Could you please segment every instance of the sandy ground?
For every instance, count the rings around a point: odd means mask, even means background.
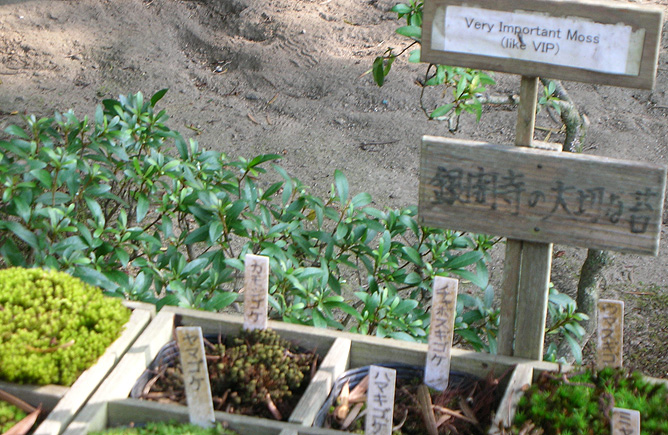
[[[198,140],[203,147],[221,149],[231,156],[252,156],[262,153],[283,154],[282,166],[317,192],[324,192],[331,185],[335,168],[345,171],[353,192],[371,192],[378,207],[398,207],[417,203],[419,148],[421,135],[451,135],[442,123],[428,121],[419,107],[419,89],[413,82],[425,69],[399,59],[384,88],[378,88],[367,73],[373,60],[389,46],[402,47],[405,41],[393,34],[397,24],[391,9],[395,0],[34,0],[0,0],[0,129],[20,120],[15,112],[47,116],[72,107],[78,115],[91,114],[101,99],[141,91],[147,96],[163,88],[171,89],[160,104],[171,116],[170,127]],[[586,153],[668,165],[668,38],[664,31],[655,90],[648,91],[566,82],[564,87],[591,122],[586,145]],[[656,376],[668,376],[668,325],[668,241],[665,234],[668,214],[663,215],[661,254],[657,257],[618,254],[614,265],[606,272],[600,296],[623,299],[627,303],[625,357],[629,365],[641,368]],[[513,143],[516,113],[513,107],[486,107],[480,124],[471,117],[463,119],[456,137],[506,144]],[[573,294],[585,250],[556,246],[552,279],[561,291]],[[506,95],[519,93],[519,77],[496,74],[497,84],[491,93]],[[558,126],[541,112],[537,126],[553,129]],[[496,283],[501,278],[502,260],[497,260],[492,272]],[[552,141],[564,140],[561,134],[552,134]],[[535,137],[543,140],[543,129]]]

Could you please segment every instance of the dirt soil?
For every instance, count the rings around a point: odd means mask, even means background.
[[[332,184],[334,169],[344,170],[354,192],[371,192],[378,207],[399,207],[417,203],[419,148],[421,135],[450,135],[443,123],[428,121],[419,107],[419,88],[413,81],[424,74],[424,66],[397,60],[384,88],[378,88],[367,73],[375,57],[389,47],[403,47],[406,40],[394,34],[396,15],[390,11],[394,0],[0,0],[0,129],[20,121],[20,114],[33,113],[44,116],[72,108],[79,116],[90,115],[102,99],[140,91],[148,96],[163,88],[171,89],[159,106],[171,114],[170,127],[198,140],[202,146],[226,151],[232,157],[272,153],[283,155],[282,166],[317,192],[324,192]],[[591,123],[584,152],[596,155],[668,164],[668,36],[663,32],[656,87],[651,91],[564,82],[567,91]],[[661,253],[657,258],[617,253],[615,262],[605,273],[600,297],[623,299],[626,304],[625,363],[656,376],[668,377],[668,214],[663,214]],[[514,107],[486,107],[479,124],[472,117],[464,118],[455,137],[513,144],[516,116]],[[573,295],[585,249],[556,246],[552,278],[558,289]],[[519,76],[497,74],[493,94],[507,95],[519,93]],[[542,112],[537,120],[538,127],[559,128]],[[503,262],[498,258],[492,272],[495,283],[500,280]],[[536,137],[543,140],[546,131],[538,129]],[[561,134],[552,134],[552,141],[564,140]],[[661,7],[668,8],[667,0],[658,0]]]

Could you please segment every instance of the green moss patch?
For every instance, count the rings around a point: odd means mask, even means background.
[[[84,370],[91,366],[120,335],[123,327],[130,317],[130,310],[124,307],[120,300],[104,297],[101,290],[65,273],[38,269],[9,268],[0,271],[0,379],[21,383],[71,385]]]
[[[519,402],[512,433],[533,433],[530,428],[541,429],[545,435],[558,434],[588,434],[605,435],[610,434],[610,420],[613,407],[638,410],[641,415],[641,435],[668,434],[668,389],[664,383],[651,383],[638,372],[632,372],[622,369],[607,368],[597,372],[589,369],[579,372],[566,374],[542,373],[538,381],[532,385]]]
[[[9,403],[0,400],[0,433],[4,433],[17,423],[27,416],[26,412],[15,406]]]
[[[169,422],[159,422],[157,423],[147,423],[146,426],[139,428],[121,428],[111,429],[104,431],[91,433],[91,435],[177,435],[234,435],[238,433],[224,428],[219,424],[213,428],[204,428],[190,424],[184,424]]]

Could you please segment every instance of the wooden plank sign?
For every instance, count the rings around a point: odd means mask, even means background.
[[[393,369],[372,365],[369,371],[369,383],[367,395],[367,407],[365,423],[365,434],[370,435],[391,435],[393,427],[393,418],[396,378],[396,371]]]
[[[605,367],[613,367],[617,368],[622,367],[623,361],[623,327],[624,305],[623,301],[616,300],[600,299],[598,303],[597,342],[597,368],[601,369]]]
[[[613,408],[612,412],[611,429],[611,435],[640,435],[641,431],[641,419],[640,412],[636,410],[620,408]]]
[[[425,3],[423,13],[424,21],[422,39],[421,61],[426,62],[475,68],[567,80],[651,89],[654,85],[663,17],[661,8],[622,3],[587,0],[479,0],[473,3],[463,0],[432,0]]]
[[[259,329],[267,329],[268,297],[269,257],[261,256],[250,254],[245,255],[245,279],[244,302],[244,329],[248,330]]]
[[[185,389],[189,415],[191,423],[204,427],[214,427],[215,419],[207,364],[205,356],[204,345],[201,326],[196,327],[176,327],[176,335],[180,353],[180,358],[183,371]]]
[[[666,186],[666,168],[662,166],[573,153],[557,153],[523,147],[512,147],[472,141],[425,136],[422,143],[419,196],[419,217],[421,225],[456,230],[477,232],[542,243],[559,243],[583,247],[658,255],[661,220]]]
[[[424,383],[429,387],[442,392],[447,388],[449,381],[451,353],[456,313],[456,304],[458,288],[458,281],[455,279],[437,276],[434,281],[432,300],[430,329],[428,341],[428,349],[425,366]]]

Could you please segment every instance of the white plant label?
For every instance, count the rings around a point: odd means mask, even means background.
[[[244,322],[243,328],[247,330],[262,329],[267,329],[268,293],[269,263],[269,257],[261,256],[250,254],[246,254],[245,259]]]
[[[370,435],[391,435],[393,426],[393,416],[395,392],[396,380],[396,370],[372,365],[369,371],[369,383],[367,393],[367,412],[365,422],[365,434]]]
[[[640,412],[636,410],[617,408],[613,408],[613,411],[611,425],[611,435],[640,435],[641,424]]]
[[[597,344],[597,366],[599,369],[605,367],[622,367],[623,345],[623,325],[624,305],[623,301],[602,299],[598,303]]]
[[[485,56],[523,60],[578,68],[605,73],[635,75],[639,75],[639,62],[629,58],[629,51],[637,48],[638,35],[633,35],[631,26],[621,24],[603,24],[579,17],[552,17],[542,13],[518,11],[512,12],[491,10],[474,7],[450,5],[445,10],[445,35],[435,35],[431,49]]]
[[[434,281],[432,301],[430,330],[428,342],[428,349],[426,362],[424,383],[428,386],[439,391],[443,391],[448,387],[452,344],[456,311],[456,305],[458,286],[458,281],[455,279],[437,276]]]
[[[201,327],[176,327],[176,333],[177,341],[179,348],[189,416],[191,423],[203,427],[214,427],[215,419],[207,365],[205,357],[204,346]]]

